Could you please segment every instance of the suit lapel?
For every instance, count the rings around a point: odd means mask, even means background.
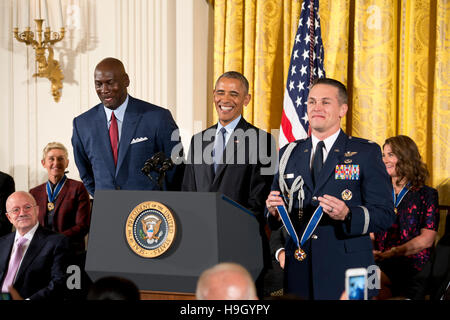
[[[35,200],[39,205],[39,210],[38,219],[40,224],[44,226],[45,221],[45,217],[47,212],[47,206],[46,206],[48,199],[46,188],[47,183],[46,181],[38,190],[38,195]]]
[[[143,114],[137,111],[138,107],[136,103],[135,99],[129,96],[129,100],[127,108],[125,112],[123,123],[122,122],[121,137],[119,142],[118,159],[117,168],[115,174],[118,172],[124,160],[133,137],[136,131],[137,125],[139,121]]]
[[[11,232],[7,237],[5,242],[0,248],[0,284],[2,284],[3,283],[3,279],[6,273],[8,266],[10,256],[15,236],[15,232]]]
[[[67,179],[64,185],[60,191],[59,195],[57,197],[55,205],[55,213],[56,213],[64,199],[67,194],[68,186],[69,183]]]
[[[69,186],[69,180],[68,177],[58,196],[56,200],[54,213],[53,224],[53,230],[57,230],[58,229],[57,218],[59,210],[59,209],[65,198],[68,192]]]
[[[45,244],[45,241],[41,241],[41,239],[45,236],[42,232],[42,228],[40,225],[36,230],[36,231],[32,239],[23,259],[19,269],[16,278],[16,282],[26,270],[27,268],[30,264],[40,252],[41,251],[41,247]]]
[[[330,175],[334,174],[335,168],[345,151],[346,142],[348,137],[341,131],[339,135],[328,154],[327,158],[321,171],[320,172],[319,179],[316,185],[316,190],[322,187],[329,179]]]
[[[206,130],[211,130],[213,131],[210,133],[206,133],[206,131],[203,133],[202,142],[202,159],[207,156],[203,154],[204,151],[208,146],[213,147],[215,142],[215,135],[217,128],[217,124]],[[211,164],[205,164],[201,166],[202,170],[202,174],[206,179],[206,183],[211,186],[213,182],[215,177],[213,159],[212,154],[212,150],[214,149],[211,149]],[[211,139],[209,139],[210,134],[211,135]],[[205,135],[207,135],[205,140]]]
[[[312,149],[312,142],[310,137],[306,142],[301,144],[299,148],[296,148],[295,154],[291,154],[290,158],[294,160],[294,172],[300,172],[305,184],[310,190],[314,190],[313,182],[311,174],[310,166],[310,162]],[[290,172],[285,172],[286,175]],[[305,163],[309,165],[304,166]]]

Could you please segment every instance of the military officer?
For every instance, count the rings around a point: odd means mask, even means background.
[[[278,256],[284,257],[285,293],[291,293],[309,299],[339,299],[345,288],[345,270],[349,268],[367,268],[373,272],[374,261],[369,233],[390,228],[395,218],[391,192],[392,188],[381,157],[381,148],[375,143],[364,139],[347,136],[340,128],[340,122],[348,110],[346,87],[335,79],[323,78],[315,81],[310,90],[307,103],[308,118],[311,128],[311,137],[293,142],[284,147],[280,151],[279,170],[273,181],[272,190],[266,201],[267,215],[271,227],[277,228],[283,219],[289,232],[283,254]],[[369,297],[375,296],[378,282],[373,278],[376,274],[369,274]],[[280,216],[277,206],[285,204],[288,218]]]

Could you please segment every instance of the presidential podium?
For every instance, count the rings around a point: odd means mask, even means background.
[[[96,192],[93,207],[85,268],[92,281],[107,276],[117,276],[126,278],[134,282],[140,290],[142,299],[193,299],[199,275],[206,269],[220,262],[235,262],[244,266],[256,281],[263,268],[262,240],[257,219],[249,211],[220,193],[186,192],[105,190]],[[157,219],[157,214],[146,218],[145,222],[136,220],[133,226],[133,218],[139,219],[140,215],[135,211],[141,205],[148,202],[159,203],[170,210],[174,221],[155,227],[155,223],[150,227],[144,227],[148,220]],[[147,250],[147,246],[152,247],[158,243],[146,244],[153,241],[157,243],[156,233],[164,237],[164,231],[173,222],[175,226],[175,233],[170,247]],[[147,252],[159,254],[160,249],[167,251],[155,257],[144,257]],[[138,242],[130,244],[135,236]]]

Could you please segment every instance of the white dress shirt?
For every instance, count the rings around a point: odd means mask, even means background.
[[[228,142],[229,139],[236,127],[240,120],[242,116],[240,114],[238,117],[225,126],[224,127],[220,122],[220,120],[217,125],[215,142],[217,141],[222,127],[225,128],[226,132],[225,137],[225,147]]]
[[[323,151],[323,163],[325,162],[327,157],[341,130],[340,127],[337,132],[327,138],[323,140],[325,147]],[[311,168],[317,145],[320,140],[312,134],[311,133],[312,143],[312,149],[310,161],[310,168]]]

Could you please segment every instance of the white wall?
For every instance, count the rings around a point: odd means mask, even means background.
[[[209,48],[212,32],[212,12],[206,0],[62,0],[66,29],[66,38],[55,46],[55,58],[60,62],[64,75],[62,95],[59,103],[54,102],[50,89],[50,80],[43,78],[33,78],[36,68],[33,48],[13,39],[12,28],[13,4],[19,3],[19,30],[23,30],[25,2],[34,0],[0,0],[0,86],[2,90],[0,97],[0,170],[13,175],[17,190],[26,190],[46,181],[46,172],[40,164],[43,147],[50,141],[60,141],[69,149],[70,159],[68,177],[79,179],[72,153],[71,140],[73,118],[100,102],[94,90],[93,74],[95,66],[103,57],[112,56],[121,59],[124,63],[131,80],[129,92],[133,96],[170,109],[181,131],[183,144],[187,149],[191,135],[206,127],[208,94],[211,89],[212,61]],[[56,1],[48,0],[51,29],[58,27],[56,16]],[[30,17],[35,17],[33,4]]]

